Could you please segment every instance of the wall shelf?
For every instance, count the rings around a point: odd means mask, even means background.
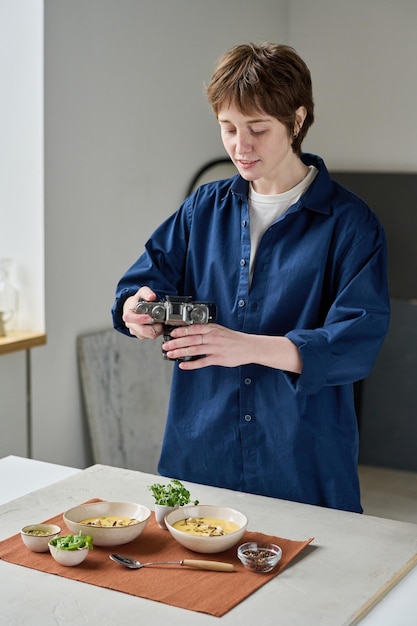
[[[4,337],[0,337],[0,355],[6,354],[21,350],[29,350],[34,347],[40,346],[46,344],[47,337],[45,333],[24,331],[12,331]]]

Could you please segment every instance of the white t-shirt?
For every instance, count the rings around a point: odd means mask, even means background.
[[[251,251],[250,258],[250,283],[252,280],[254,262],[259,243],[263,235],[270,226],[282,215],[287,211],[289,207],[296,203],[313,181],[318,171],[314,166],[310,166],[309,172],[305,178],[293,188],[281,194],[268,195],[260,194],[253,190],[252,186],[250,187],[249,198]]]

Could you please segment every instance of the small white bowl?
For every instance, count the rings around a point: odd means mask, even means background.
[[[241,539],[245,532],[247,527],[248,521],[247,517],[242,513],[229,507],[210,505],[188,505],[174,510],[166,515],[165,520],[166,525],[173,538],[182,545],[192,551],[202,553],[216,553],[225,551],[237,544]],[[215,518],[236,523],[239,528],[234,532],[218,536],[198,536],[192,535],[173,527],[176,522],[189,518],[200,518],[198,517]]]
[[[52,524],[46,524],[42,523],[40,524],[33,524],[25,526],[21,530],[21,537],[24,545],[34,552],[48,552],[48,545],[49,541],[60,534],[61,530],[59,526]],[[40,533],[42,534],[35,534]]]
[[[174,506],[168,506],[155,504],[154,509],[155,519],[159,527],[166,530],[167,528],[165,522],[165,516],[169,513],[179,507]]]
[[[75,550],[70,550],[60,549],[54,546],[49,543],[48,545],[50,553],[55,560],[59,563],[64,566],[76,566],[83,562],[88,555],[89,551],[89,547],[79,548]]]
[[[94,546],[116,546],[125,544],[137,538],[144,530],[149,520],[151,513],[150,509],[146,506],[130,502],[111,502],[104,501],[79,505],[65,512],[63,518],[66,525],[73,534],[79,534],[92,536]],[[85,519],[105,517],[114,517],[127,517],[137,521],[131,525],[120,527],[98,527],[79,523]]]

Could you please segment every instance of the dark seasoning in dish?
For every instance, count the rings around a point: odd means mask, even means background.
[[[249,568],[254,571],[263,572],[270,570],[270,566],[268,558],[274,555],[274,552],[271,550],[263,549],[255,550],[245,550],[243,553],[245,556],[250,558]]]
[[[265,545],[249,542],[238,547],[238,557],[246,568],[255,573],[267,573],[274,569],[280,560],[282,555],[282,550],[277,546],[273,544],[265,544]]]

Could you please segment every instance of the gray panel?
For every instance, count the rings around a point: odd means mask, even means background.
[[[86,411],[94,462],[109,465],[152,473],[156,473],[167,412],[173,364],[162,358],[161,347],[162,339],[150,340],[139,340],[127,337],[111,329],[79,337],[77,343],[81,382]]]

